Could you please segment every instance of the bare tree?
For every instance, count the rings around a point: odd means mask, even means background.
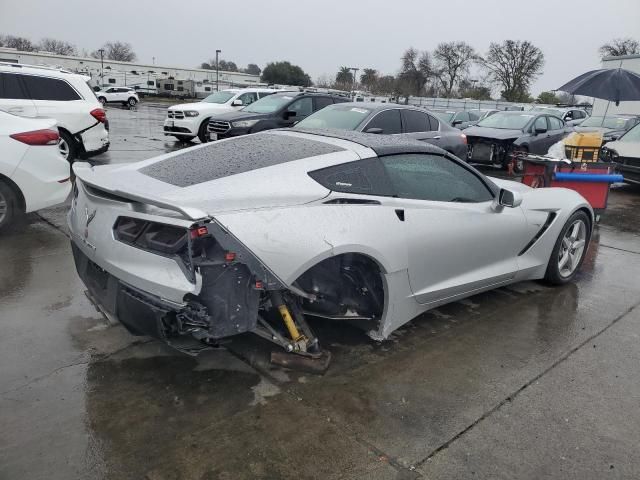
[[[529,99],[528,91],[532,81],[541,74],[544,63],[544,53],[528,41],[519,41],[507,40],[500,44],[491,42],[487,56],[480,61],[486,69],[491,80],[502,87],[501,96],[508,101],[524,101]]]
[[[603,45],[599,48],[599,51],[601,58],[608,57],[614,57],[628,55],[640,54],[640,44],[637,40],[630,38],[619,38],[613,40],[610,42]]]
[[[77,51],[76,47],[71,43],[51,38],[43,38],[38,45],[39,50],[40,50],[60,55],[76,55]]]
[[[104,58],[110,60],[130,62],[134,61],[137,57],[130,43],[124,42],[114,41],[112,42],[108,42],[103,45],[102,49],[104,49]],[[99,50],[92,52],[91,56],[95,58],[100,58]]]
[[[330,76],[326,74],[323,74],[317,78],[315,84],[317,87],[324,88],[331,88],[333,83]]]
[[[35,45],[28,39],[23,37],[19,37],[8,35],[4,37],[4,46],[10,48],[14,48],[21,51],[36,51],[37,49]]]
[[[378,78],[378,79],[375,85],[375,93],[386,95],[390,95],[394,93],[396,86],[396,78],[391,75],[386,75]]]
[[[471,46],[464,42],[448,42],[439,44],[433,53],[433,57],[435,61],[436,74],[444,90],[445,96],[449,98],[452,92],[461,79],[468,75],[470,66],[476,57],[475,51]]]

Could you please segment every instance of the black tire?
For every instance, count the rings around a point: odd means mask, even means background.
[[[193,141],[195,138],[195,136],[184,136],[174,135],[175,138],[179,141],[187,143]]]
[[[202,123],[200,127],[197,135],[201,143],[205,143],[209,142],[210,139],[208,131],[208,126],[209,120],[207,117]]]
[[[61,138],[59,146],[60,152],[63,156],[70,164],[74,162],[77,157],[78,153],[78,147],[74,139],[66,132],[61,130],[59,133]]]
[[[583,211],[577,211],[567,221],[560,232],[553,249],[547,267],[544,279],[547,283],[554,285],[561,285],[570,282],[575,276],[579,270],[584,260],[589,246],[591,231],[591,218]],[[569,229],[573,227],[578,221],[582,221],[585,228],[584,247],[581,252],[581,256],[577,261],[573,261],[574,266],[572,271],[569,275],[561,273],[560,264],[560,258],[561,249],[566,252],[565,246],[563,241]]]
[[[103,106],[106,105],[107,102],[105,97],[102,96],[98,98],[98,99]]]
[[[134,97],[130,97],[127,102],[128,106],[131,107],[135,107],[136,103],[137,105],[137,101]]]
[[[11,224],[20,212],[19,206],[19,202],[12,188],[0,179],[0,232],[8,225]]]

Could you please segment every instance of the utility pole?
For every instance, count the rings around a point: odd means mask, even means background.
[[[356,83],[357,73],[359,70],[359,68],[351,67],[348,68],[353,71],[352,88],[352,95],[355,90]]]
[[[221,50],[217,49],[216,52],[216,91],[219,91],[219,68],[218,64],[219,60],[219,55],[221,52]]]
[[[100,88],[102,89],[104,85],[104,67],[103,62],[104,54],[105,50],[102,48],[97,51],[100,53],[101,67],[101,81]]]

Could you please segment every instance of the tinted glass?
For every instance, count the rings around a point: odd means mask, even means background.
[[[276,92],[259,92],[259,98],[262,98],[272,94]]]
[[[311,97],[307,97],[298,100],[292,103],[287,109],[287,110],[292,112],[296,112],[296,118],[308,116],[313,112],[313,100]]]
[[[636,126],[625,133],[619,140],[619,141],[626,142],[640,142],[640,125],[636,125]]]
[[[418,111],[412,110],[403,110],[402,112],[404,124],[404,129],[405,133],[420,132],[430,131],[429,119],[428,116],[424,113]]]
[[[555,117],[548,117],[548,120],[550,127],[551,130],[558,130],[563,128],[564,126],[563,122],[559,119]]]
[[[378,113],[365,127],[363,131],[366,131],[371,128],[380,128],[383,134],[397,134],[401,133],[401,128],[400,111],[396,109]]]
[[[45,77],[30,76],[24,75],[24,81],[30,95],[33,100],[68,101],[79,100],[80,96],[70,85],[63,80]]]
[[[27,99],[28,97],[24,92],[20,83],[20,78],[22,75],[4,73],[0,73],[0,98],[7,99]]]
[[[477,126],[501,129],[523,129],[535,116],[531,114],[517,114],[502,112],[498,112],[478,122]]]
[[[592,116],[584,120],[580,125],[580,127],[600,127],[618,130],[621,129],[625,129],[629,128],[630,123],[631,119],[627,117],[621,117],[607,116],[605,119],[601,116]]]
[[[333,102],[331,98],[327,97],[315,97],[314,102],[315,100],[315,110],[319,110],[333,104]]]
[[[333,105],[318,111],[299,122],[294,128],[326,128],[348,130],[354,130],[370,115],[371,110],[365,108],[355,107],[350,107],[339,105]]]
[[[383,168],[380,162],[376,157],[338,165],[317,170],[309,173],[311,177],[326,188],[333,191],[348,193],[376,195],[391,195],[391,191],[387,183]]]
[[[394,189],[394,193],[402,198],[449,202],[465,202],[474,203],[492,200],[493,196],[485,184],[472,172],[445,157],[431,154],[405,154],[385,157],[381,159]]]
[[[253,92],[248,92],[243,94],[238,97],[243,103],[243,105],[248,105],[254,102],[258,99],[257,97],[257,93]]]
[[[426,116],[428,117],[430,124],[430,131],[436,131],[440,128],[439,125],[439,121],[436,117],[429,115]]]
[[[434,112],[435,115],[439,118],[447,123],[451,122],[455,114],[454,112]]]
[[[242,111],[254,113],[273,113],[281,109],[295,98],[294,95],[280,94],[274,94],[261,99],[242,109]]]
[[[475,121],[479,119],[480,117],[478,112],[470,112],[472,111],[468,112],[469,118],[470,120]]]
[[[466,112],[460,112],[456,115],[455,120],[458,121],[465,122],[469,121],[469,114]]]

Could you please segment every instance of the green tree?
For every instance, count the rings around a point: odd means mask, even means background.
[[[376,81],[374,92],[378,94],[387,95],[391,95],[394,93],[396,86],[396,78],[391,75],[386,75],[378,78],[377,83]]]
[[[433,69],[430,56],[428,52],[420,52],[412,47],[405,51],[401,59],[402,66],[396,82],[396,92],[406,97],[410,95],[420,96],[423,93],[425,84],[433,75]]]
[[[260,67],[256,64],[252,63],[250,63],[245,70],[245,74],[246,73],[254,75],[260,75],[261,71]]]
[[[630,38],[619,38],[613,40],[610,42],[603,45],[599,48],[599,51],[601,58],[608,57],[614,57],[628,55],[640,54],[640,44],[637,40]]]
[[[560,103],[560,101],[558,97],[554,92],[548,91],[540,93],[536,100],[538,102],[536,103],[549,104],[555,104]]]
[[[351,90],[353,83],[353,74],[350,68],[345,66],[341,66],[336,76],[335,82],[337,88],[344,90]]]
[[[365,68],[360,78],[360,83],[365,89],[369,91],[373,91],[375,87],[376,83],[378,79],[378,73],[375,69],[369,68]]]
[[[267,64],[262,72],[262,81],[266,83],[273,84],[291,85],[300,86],[310,86],[312,82],[308,74],[303,71],[301,67],[294,65],[287,61],[281,61],[277,62],[272,62]]]
[[[481,63],[488,73],[490,79],[502,87],[501,95],[506,101],[523,102],[530,98],[528,91],[532,81],[541,74],[544,63],[544,55],[541,50],[528,41],[522,41],[506,40],[500,44],[492,42],[485,58],[481,59]]]

